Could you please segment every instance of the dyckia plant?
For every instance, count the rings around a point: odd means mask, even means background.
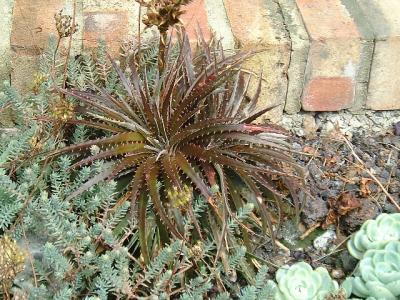
[[[220,243],[219,251],[221,255],[231,247],[237,247],[237,241],[226,229],[228,223],[246,203],[253,203],[256,209],[249,224],[242,224],[243,241],[249,245],[249,232],[254,232],[255,225],[273,237],[273,227],[270,207],[275,200],[282,198],[275,184],[295,184],[301,175],[301,171],[290,157],[286,131],[274,125],[252,123],[271,108],[260,109],[257,104],[260,93],[262,80],[260,75],[254,95],[249,96],[250,75],[240,69],[240,64],[254,53],[241,53],[226,57],[222,50],[208,45],[200,35],[202,48],[199,55],[194,57],[186,34],[182,32],[179,36],[179,53],[174,55],[168,46],[154,83],[148,83],[146,70],[138,70],[136,61],[131,61],[130,72],[125,72],[112,60],[113,67],[118,74],[126,92],[126,96],[111,94],[98,86],[99,93],[66,89],[63,93],[80,101],[81,105],[76,111],[76,116],[66,120],[72,124],[81,124],[104,131],[104,136],[79,144],[74,144],[50,153],[49,158],[69,153],[79,153],[79,158],[72,167],[77,168],[102,159],[111,162],[108,169],[90,180],[68,198],[74,197],[101,181],[130,176],[130,183],[125,189],[120,201],[131,201],[134,217],[138,218],[141,253],[147,263],[151,257],[146,213],[149,206],[156,211],[159,239],[165,243],[171,238],[202,240],[211,234]],[[194,198],[201,196],[209,206],[209,211],[200,218],[193,210]],[[193,227],[189,238],[184,220],[189,220]],[[94,146],[98,149],[97,153],[92,152]],[[292,186],[287,186],[288,190],[294,190]]]

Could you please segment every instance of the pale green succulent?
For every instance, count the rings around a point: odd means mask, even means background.
[[[355,273],[355,277],[346,279],[352,283],[352,291],[354,295],[370,300],[374,299],[385,300],[396,300],[400,299],[400,241],[391,241],[382,249],[378,249],[368,250],[364,255]]]
[[[300,262],[290,266],[284,266],[279,269],[276,274],[276,279],[277,283],[276,289],[275,300],[291,300],[295,299],[300,300],[324,300],[327,296],[338,292],[339,286],[336,281],[332,280],[328,272],[325,268],[320,267],[314,270],[310,265],[304,262]]]
[[[389,242],[394,241],[400,241],[400,213],[396,213],[394,214],[382,214],[377,217],[376,220],[368,220],[361,226],[360,230],[355,233],[347,244],[347,247],[351,255],[358,259],[362,259],[364,254],[367,250],[374,249],[383,249]]]

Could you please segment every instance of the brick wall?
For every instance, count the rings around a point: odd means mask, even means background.
[[[198,23],[208,38],[212,34],[221,39],[225,48],[266,49],[247,62],[246,66],[257,72],[262,71],[266,80],[263,86],[262,97],[264,104],[279,104],[271,115],[278,120],[283,112],[293,114],[301,111],[339,111],[345,109],[356,112],[364,110],[400,110],[400,17],[400,1],[396,0],[210,0],[194,0],[187,8],[183,20],[192,39],[196,40],[196,28]],[[45,46],[49,34],[54,33],[53,15],[62,8],[68,13],[72,12],[73,0],[0,0],[0,27],[0,80],[9,79],[22,91],[27,91],[30,77],[37,67],[37,58]],[[113,52],[117,51],[120,43],[136,33],[138,29],[138,4],[133,0],[77,0],[76,20],[80,29],[74,36],[73,49],[75,53],[94,47],[98,38],[105,38]]]

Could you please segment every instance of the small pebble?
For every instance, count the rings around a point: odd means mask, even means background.
[[[318,250],[326,250],[332,242],[336,239],[336,235],[335,231],[330,229],[325,232],[320,236],[315,239],[313,243],[314,248]]]
[[[400,193],[400,185],[393,185],[389,187],[389,192],[394,194],[396,193]]]
[[[400,121],[398,122],[394,125],[395,129],[395,134],[396,136],[400,136]]]
[[[331,274],[332,278],[337,279],[341,279],[345,277],[345,274],[343,270],[341,269],[333,269],[331,272]]]

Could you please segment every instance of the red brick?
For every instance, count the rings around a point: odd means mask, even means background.
[[[129,25],[128,12],[122,10],[116,11],[96,11],[84,12],[83,45],[85,49],[88,49],[96,47],[99,39],[103,39],[106,41],[111,53],[118,53],[121,43],[129,38]]]
[[[361,109],[365,103],[366,87],[364,83],[367,79],[364,74],[368,74],[369,62],[360,58],[368,57],[369,50],[364,46],[362,37],[354,20],[342,0],[295,0],[302,16],[306,29],[310,36],[310,45],[305,78],[308,78],[303,93],[303,109],[321,111],[325,110],[332,111],[348,108],[355,110]]]
[[[307,111],[336,111],[348,108],[352,102],[354,94],[354,84],[350,78],[342,77],[318,77],[311,80],[304,91],[303,100],[303,109]]]
[[[56,33],[56,30],[54,16],[59,10],[63,8],[65,1],[57,0],[36,1],[28,0],[15,0],[13,12],[13,18],[11,36],[11,44],[14,50],[19,50],[19,49],[38,52],[47,44],[49,35],[51,33]]]
[[[195,43],[197,40],[197,33],[199,27],[201,31],[206,40],[209,41],[212,36],[211,30],[208,22],[208,18],[207,14],[204,0],[195,0],[185,7],[185,13],[182,15],[181,20],[185,28],[191,43]]]
[[[345,7],[340,0],[296,0],[298,6],[301,12],[305,24],[309,33],[313,39],[317,40],[331,38],[356,37],[360,37],[356,24],[351,18]]]

